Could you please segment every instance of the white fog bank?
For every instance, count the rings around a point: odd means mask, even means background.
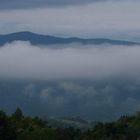
[[[0,78],[8,78],[31,79],[48,80],[71,79],[75,79],[79,78],[84,79],[99,79],[116,77],[120,76],[121,77],[134,78],[140,76],[140,46],[128,46],[130,47],[122,46],[109,46],[105,45],[99,46],[83,46],[79,44],[75,44],[67,46],[59,49],[59,45],[56,49],[51,49],[52,45],[46,48],[42,48],[35,46],[30,45],[30,43],[26,42],[14,42],[4,46],[0,48]]]

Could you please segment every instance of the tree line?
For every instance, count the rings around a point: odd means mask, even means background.
[[[101,122],[97,123],[95,127],[86,131],[82,131],[79,129],[71,127],[67,128],[52,128],[48,126],[48,122],[43,120],[38,117],[30,117],[24,116],[20,108],[17,108],[15,112],[11,115],[7,115],[4,111],[0,111],[0,140],[140,140],[140,114],[139,112],[132,116],[124,116],[120,117],[117,121],[112,122],[104,123]]]

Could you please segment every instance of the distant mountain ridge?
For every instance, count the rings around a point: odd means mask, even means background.
[[[26,31],[24,32],[18,32],[4,35],[0,35],[0,46],[2,46],[7,43],[10,43],[14,41],[31,41],[29,42],[33,45],[49,45],[62,44],[66,44],[79,43],[85,45],[91,45],[89,44],[98,45],[103,44],[120,45],[140,45],[140,43],[136,42],[127,41],[119,40],[115,40],[103,38],[95,38],[91,39],[93,38],[85,39],[76,37],[72,37],[68,38],[58,37],[47,35],[42,35]]]
[[[83,130],[87,130],[94,127],[96,124],[96,122],[89,122],[80,118],[81,117],[76,118],[78,117],[68,118],[70,117],[66,117],[62,118],[50,118],[45,121],[49,122],[48,125],[53,128],[67,128],[71,127],[76,128]]]

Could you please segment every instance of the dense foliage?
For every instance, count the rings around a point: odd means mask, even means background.
[[[140,136],[140,112],[135,115],[130,117],[126,116],[121,117],[120,119],[115,122],[105,123],[99,123],[92,129],[85,132],[84,130],[84,132],[79,129],[71,128],[73,127],[67,128],[53,128],[49,127],[47,122],[37,117],[33,118],[24,116],[20,108],[16,108],[18,109],[10,116],[8,114],[7,116],[5,112],[1,111],[0,112],[0,140],[139,140]]]

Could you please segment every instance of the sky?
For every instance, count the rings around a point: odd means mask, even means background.
[[[77,0],[28,0],[22,1],[16,0],[8,1],[10,0],[0,1],[0,28],[1,34],[5,34],[13,32],[22,31],[30,31],[38,33],[59,36],[75,36],[87,38],[89,37],[98,38],[109,38],[126,40],[139,41],[140,23],[139,12],[140,14],[140,1],[136,0]]]
[[[132,113],[140,110],[140,94],[140,66],[139,62],[140,58],[140,46],[137,45],[133,46],[111,45],[107,44],[97,45],[92,45],[70,44],[66,46],[57,44],[51,49],[52,46],[43,47],[31,45],[29,41],[25,42],[20,41],[16,41],[11,43],[7,43],[0,47],[0,108],[9,109],[21,106],[28,114],[41,115],[60,116],[81,116],[84,118],[95,120],[108,120],[116,118],[123,114]],[[140,42],[140,0],[23,0],[0,0],[0,34],[6,34],[14,32],[29,31],[41,34],[69,37],[75,36],[85,38],[106,38],[124,40],[135,41]],[[36,83],[36,81],[41,81],[40,83]]]

